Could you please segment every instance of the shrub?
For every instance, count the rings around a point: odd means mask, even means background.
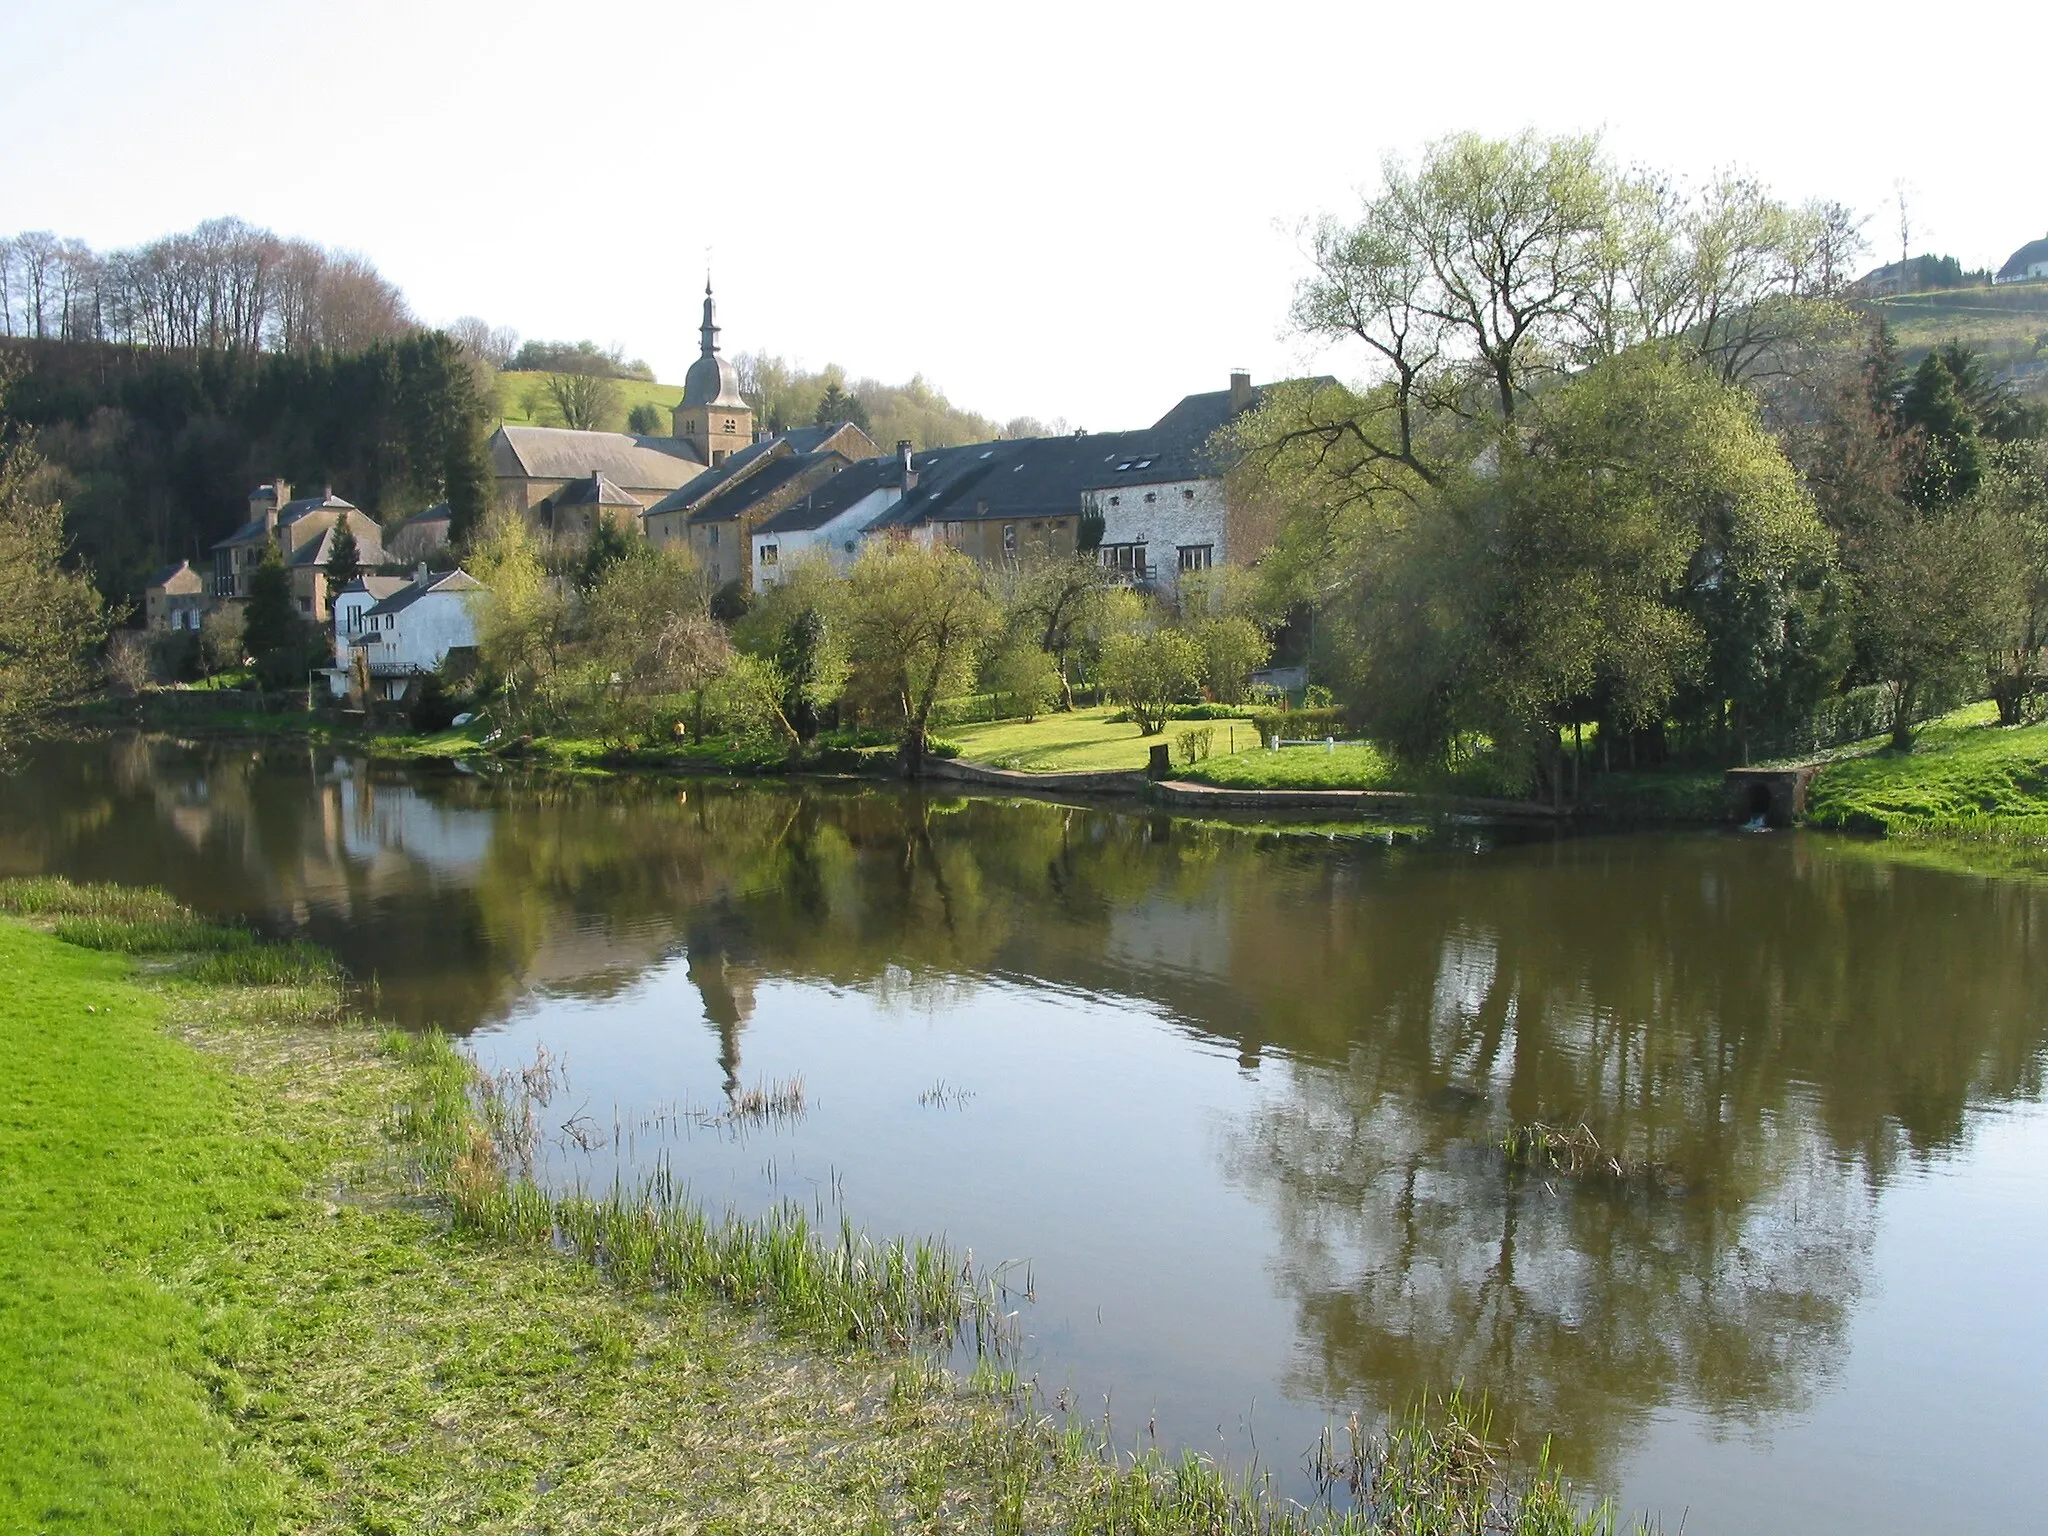
[[[417,681],[408,712],[409,723],[415,731],[424,734],[434,734],[451,728],[455,715],[461,712],[459,704],[438,675],[428,674]]]
[[[1160,733],[1170,707],[1195,687],[1202,665],[1202,652],[1192,639],[1182,631],[1162,628],[1147,634],[1123,633],[1110,636],[1103,646],[1101,668],[1103,684],[1109,695],[1130,709],[1144,736]]]
[[[1214,737],[1214,727],[1204,726],[1179,732],[1175,739],[1175,754],[1188,767],[1211,755]]]

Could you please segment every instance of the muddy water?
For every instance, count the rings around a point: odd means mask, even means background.
[[[388,1015],[461,1033],[487,1067],[564,1059],[541,1169],[553,1182],[606,1187],[663,1166],[713,1208],[792,1201],[878,1232],[941,1233],[1032,1286],[1019,1311],[1027,1364],[1048,1399],[1111,1415],[1121,1434],[1257,1458],[1299,1487],[1299,1456],[1330,1417],[1373,1416],[1456,1380],[1489,1392],[1525,1446],[1548,1436],[1568,1472],[1688,1533],[2027,1528],[2048,1337],[2040,1296],[2048,1268],[2048,885],[1890,863],[1867,846],[1795,836],[1647,835],[1517,840],[1468,827],[1419,844],[1254,832],[1118,811],[819,787],[553,786],[402,776],[308,750],[208,750],[135,740],[45,753],[0,787],[0,870],[161,883],[198,907],[304,933],[336,949]],[[1662,1174],[1615,1189],[1515,1172],[1491,1145],[1512,1122],[1578,1124]],[[803,1112],[765,1125],[721,1122],[730,1094],[802,1078]]]

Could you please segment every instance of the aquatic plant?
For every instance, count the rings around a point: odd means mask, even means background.
[[[1622,1184],[1646,1184],[1675,1189],[1683,1184],[1666,1165],[1605,1147],[1594,1132],[1582,1122],[1566,1129],[1538,1121],[1512,1127],[1497,1144],[1511,1166],[1558,1173],[1571,1178]]]
[[[33,917],[101,918],[121,922],[170,922],[191,917],[188,909],[159,888],[73,882],[61,876],[39,876],[0,880],[0,912]]]
[[[257,942],[248,930],[208,922],[183,913],[174,917],[140,920],[105,916],[61,917],[52,928],[58,939],[86,948],[137,954],[192,953],[248,948]]]

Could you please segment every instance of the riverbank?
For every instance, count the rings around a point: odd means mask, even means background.
[[[910,1348],[923,1312],[959,1286],[941,1249],[907,1265],[855,1244],[809,1242],[790,1222],[693,1226],[688,1210],[550,1200],[504,1171],[517,1117],[495,1114],[467,1062],[438,1037],[384,1035],[350,1012],[340,980],[301,947],[281,950],[197,919],[161,895],[29,880],[0,887],[0,953],[12,1000],[0,1026],[14,1078],[0,1133],[1,1293],[0,1529],[100,1531],[550,1529],[1194,1531],[1251,1521],[1256,1493],[1200,1465],[1107,1459],[1086,1426],[1034,1416],[993,1367],[956,1381]],[[1506,1500],[1543,1531],[1583,1529],[1551,1478],[1511,1488],[1470,1449],[1480,1410],[1456,1404],[1356,1468],[1385,1508],[1451,1495]],[[1265,1509],[1271,1531],[1343,1529],[1336,1517]]]

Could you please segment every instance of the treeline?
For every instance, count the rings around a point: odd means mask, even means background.
[[[518,515],[499,511],[474,543],[468,567],[489,589],[479,600],[478,663],[465,707],[489,710],[498,726],[529,735],[598,737],[616,752],[661,755],[697,751],[763,766],[796,763],[823,747],[892,743],[913,773],[931,748],[932,734],[968,699],[987,712],[1026,717],[1071,704],[1082,679],[1125,708],[1143,733],[1160,733],[1172,705],[1191,697],[1240,704],[1272,647],[1244,603],[1250,590],[1224,570],[1185,578],[1172,602],[1127,589],[1091,554],[1031,557],[1002,567],[982,567],[950,547],[900,539],[872,540],[844,576],[820,557],[786,566],[777,584],[752,597],[733,584],[714,589],[685,550],[660,549],[609,525],[578,543],[541,543]]]
[[[0,239],[0,336],[79,342],[109,342],[162,349],[303,352],[315,349],[355,350],[408,333],[415,324],[399,291],[364,258],[299,239],[284,238],[235,218],[220,218],[137,247],[102,253],[77,240],[38,230]]]
[[[1787,206],[1738,177],[1690,189],[1612,164],[1592,138],[1498,140],[1463,135],[1432,146],[1416,166],[1392,163],[1355,217],[1321,224],[1293,315],[1304,334],[1358,348],[1374,367],[1368,384],[1279,390],[1235,432],[1237,548],[1256,551],[1267,606],[1315,615],[1316,668],[1333,681],[1365,730],[1423,769],[1487,751],[1547,798],[1575,793],[1589,767],[1812,750],[1830,704],[1861,685],[1878,689],[1898,741],[1935,707],[1992,692],[2016,714],[2040,693],[2048,600],[2048,473],[2039,420],[1960,347],[1943,348],[1902,379],[1887,341],[1848,301],[1849,263],[1861,246],[1856,220],[1838,205]]]
[[[1026,416],[1000,422],[954,404],[920,374],[903,384],[890,385],[872,378],[853,379],[836,363],[814,371],[802,369],[766,352],[746,352],[734,356],[743,393],[754,410],[757,424],[776,431],[807,425],[851,420],[885,448],[908,439],[919,451],[1001,438],[1063,434],[1065,422],[1048,423]]]
[[[241,524],[251,487],[280,473],[306,494],[328,486],[380,520],[394,521],[441,500],[450,502],[458,529],[474,525],[493,491],[485,440],[496,412],[470,355],[444,334],[416,330],[354,350],[163,349],[98,342],[0,341],[13,378],[0,399],[0,423],[32,430],[42,463],[37,494],[64,504],[69,541],[109,600],[131,602],[153,568],[182,557],[204,566],[212,544]]]

